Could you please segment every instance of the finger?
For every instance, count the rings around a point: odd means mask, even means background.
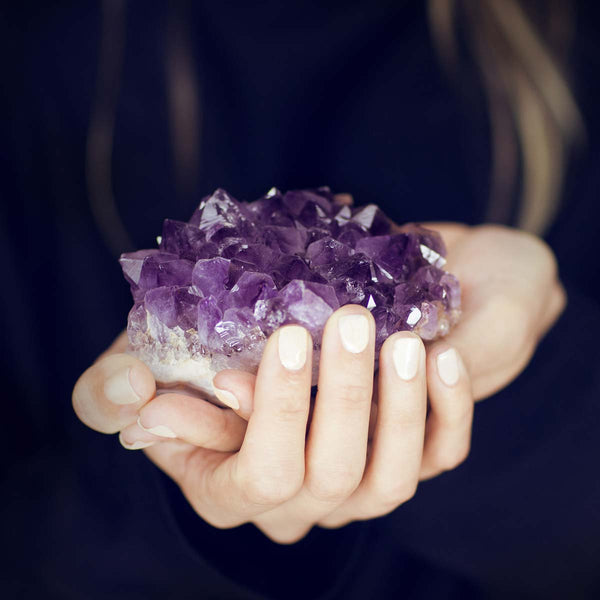
[[[352,496],[341,506],[318,523],[326,527],[338,527],[353,520],[372,518],[384,515],[408,500],[414,495],[418,484],[423,450],[427,404],[427,391],[425,361],[425,350],[421,340],[416,334],[401,332],[389,337],[383,345],[380,353],[378,413],[371,453],[362,481]]]
[[[94,430],[105,433],[115,433],[136,420],[138,410],[155,395],[155,381],[150,370],[141,361],[127,354],[113,354],[104,356],[82,374],[74,388],[72,398],[73,408],[79,419]]]
[[[214,378],[212,382],[214,392],[217,398],[226,405],[230,407],[238,415],[246,420],[248,420],[252,412],[254,403],[254,396],[256,376],[248,372],[228,369],[219,372]]]
[[[322,340],[317,397],[314,404],[312,420],[306,447],[306,475],[303,487],[294,498],[273,510],[256,517],[255,524],[272,539],[280,543],[291,543],[303,537],[313,524],[331,512],[349,497],[358,486],[362,477],[366,457],[373,382],[375,325],[371,315],[364,307],[348,305],[335,312],[327,321]]]
[[[365,466],[373,384],[375,325],[369,310],[356,305],[347,305],[335,312],[327,322],[323,335],[317,395],[315,402],[313,418],[307,441],[307,469],[303,501],[307,498],[311,500],[318,515],[326,514],[350,495],[360,483]]]
[[[304,476],[304,449],[310,398],[312,341],[306,329],[296,325],[290,325],[281,328],[271,335],[265,348],[258,371],[255,384],[254,408],[249,420],[245,437],[240,452],[211,471],[207,480],[189,483],[193,487],[209,489],[208,496],[220,512],[247,518],[266,511],[294,496],[302,484]]]
[[[489,396],[503,387],[520,373],[528,363],[534,351],[538,339],[526,325],[530,321],[529,316],[524,314],[524,307],[499,294],[478,304],[467,296],[463,305],[463,318],[443,341],[454,347],[464,359],[468,372],[477,374],[472,381],[474,399],[480,400]]]
[[[295,324],[278,329],[269,339],[260,364],[255,383],[254,410],[250,418],[246,435],[239,457],[240,467],[247,489],[253,490],[258,484],[264,488],[256,490],[259,501],[263,491],[267,500],[272,493],[277,504],[281,499],[277,492],[281,485],[289,491],[290,486],[297,489],[301,485],[304,474],[304,446],[310,399],[312,341],[306,329]]]
[[[427,419],[424,451],[420,479],[427,479],[447,470],[453,469],[466,459],[470,448],[471,431],[474,407],[469,375],[457,350],[442,343],[429,353],[427,359],[427,381],[430,405],[430,413]]]
[[[239,496],[239,492],[233,484],[228,487],[223,487],[227,482],[220,479],[221,474],[231,471],[223,467],[225,463],[231,463],[235,455],[228,453],[196,447],[177,439],[173,439],[151,445],[143,450],[150,460],[172,479],[176,482],[184,496],[199,516],[214,527],[225,528],[237,527],[248,520],[244,516],[240,516],[237,508],[232,510],[234,497]]]
[[[142,429],[136,422],[126,427],[120,431],[118,437],[119,441],[124,448],[130,450],[138,450],[149,447],[157,443],[165,440],[165,439],[147,432]]]
[[[140,411],[137,423],[142,431],[162,439],[170,439],[177,438],[195,446],[227,452],[236,451],[241,447],[246,427],[246,422],[231,410],[220,408],[202,399],[175,393],[168,393],[157,397],[143,407]]]

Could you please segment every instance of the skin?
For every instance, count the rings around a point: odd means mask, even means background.
[[[87,426],[104,433],[117,433],[124,447],[142,447],[148,457],[177,483],[190,504],[203,519],[221,529],[252,522],[276,543],[292,543],[302,538],[314,525],[335,528],[355,520],[374,518],[390,512],[412,497],[420,481],[457,467],[468,456],[474,403],[508,385],[527,365],[538,343],[563,310],[566,300],[551,250],[540,239],[520,231],[498,226],[467,227],[459,224],[437,223],[427,225],[441,232],[448,247],[448,269],[460,280],[464,304],[461,321],[446,338],[425,347],[416,335],[403,331],[390,336],[381,349],[379,374],[374,379],[374,324],[368,309],[354,305],[343,306],[331,316],[325,328],[317,394],[313,407],[310,399],[311,343],[307,344],[307,363],[299,370],[285,369],[278,355],[278,341],[283,328],[270,336],[256,376],[238,371],[221,371],[213,384],[236,395],[240,409],[222,409],[200,399],[178,394],[155,395],[155,383],[146,365],[123,353],[127,344],[125,333],[80,377],[73,391],[73,408]],[[340,317],[363,314],[369,323],[369,341],[363,352],[351,353],[342,346],[338,325]],[[392,356],[395,340],[414,337],[418,345],[418,369],[411,381],[401,379],[394,368]],[[451,348],[457,352],[458,380],[449,386],[441,379],[437,358]]]

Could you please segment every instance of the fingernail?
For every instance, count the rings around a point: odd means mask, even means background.
[[[150,441],[146,442],[142,441],[136,441],[132,443],[126,443],[119,435],[119,441],[123,447],[129,450],[136,450],[148,447],[153,445],[157,443],[156,441]]]
[[[420,342],[416,338],[410,337],[402,337],[395,340],[393,347],[393,351],[392,356],[395,369],[398,376],[405,381],[411,381],[416,375],[419,367],[420,349]]]
[[[458,356],[455,350],[452,348],[438,355],[437,360],[437,367],[440,378],[447,386],[453,386],[458,382],[459,376]]]
[[[221,389],[216,387],[213,382],[212,386],[215,396],[224,404],[237,411],[240,407],[239,402],[234,394],[226,390]]]
[[[137,422],[138,426],[145,431],[152,434],[156,435],[160,437],[172,438],[176,438],[177,436],[170,428],[164,425],[157,425],[153,427],[144,427],[141,422],[141,417],[138,417]]]
[[[109,401],[115,404],[124,405],[138,402],[142,399],[136,393],[133,388],[130,381],[130,375],[131,367],[119,370],[106,380],[104,384],[104,394]]]
[[[291,325],[282,328],[279,332],[278,341],[278,349],[280,361],[285,368],[289,370],[299,370],[305,365],[307,357],[307,333],[305,329],[299,326]]]
[[[369,323],[367,319],[364,315],[347,315],[341,317],[338,322],[339,330],[342,343],[345,349],[350,352],[356,354],[361,352],[367,347],[369,340]]]

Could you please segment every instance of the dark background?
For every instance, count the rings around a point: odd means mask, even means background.
[[[294,569],[254,580],[255,566],[227,571],[227,564],[245,544],[256,544],[274,565],[290,563],[288,552],[261,542],[248,528],[227,533],[205,530],[143,455],[122,451],[116,438],[89,432],[72,413],[69,396],[76,379],[125,326],[131,299],[106,233],[92,214],[85,164],[91,110],[107,90],[97,83],[102,26],[101,6],[93,2],[23,2],[0,8],[2,75],[0,258],[3,269],[1,303],[3,402],[6,418],[2,436],[3,516],[7,562],[6,580],[19,590],[53,589],[47,597],[92,597],[122,589],[131,597],[152,597],[140,581],[152,583],[156,592],[165,580],[183,596],[196,585],[194,568],[206,578],[206,598],[223,583],[212,570],[259,591],[302,579]],[[429,38],[424,4],[408,2],[192,3],[184,14],[199,91],[202,125],[194,188],[185,192],[177,182],[169,120],[166,74],[168,3],[127,2],[122,67],[116,89],[111,184],[119,214],[134,248],[153,247],[164,217],[187,220],[202,195],[222,186],[240,199],[254,200],[274,185],[284,189],[330,185],[333,190],[353,193],[357,203],[378,202],[395,221],[450,220],[475,224],[483,221],[490,173],[489,131],[484,96],[476,70],[467,67],[457,88],[442,71]],[[340,547],[340,539],[362,544],[373,535],[387,558],[368,561],[355,590],[368,594],[377,566],[396,574],[397,589],[422,597],[437,593],[449,598],[454,589],[525,590],[544,598],[568,589],[576,597],[591,597],[598,591],[599,488],[597,470],[600,383],[598,265],[600,186],[599,95],[600,49],[597,14],[591,3],[576,3],[576,33],[569,61],[571,82],[587,125],[587,143],[571,160],[559,216],[546,238],[556,253],[571,303],[527,371],[508,389],[477,407],[471,458],[456,472],[424,485],[391,528],[398,534],[390,543],[388,525],[358,526],[300,549],[293,559],[301,572],[307,555]],[[150,555],[144,532],[152,519],[161,520],[160,550]],[[136,504],[138,499],[156,496],[155,484],[166,491],[164,504]],[[120,572],[114,558],[126,556],[132,572]],[[115,575],[97,582],[93,563]],[[400,556],[402,567],[384,562]]]

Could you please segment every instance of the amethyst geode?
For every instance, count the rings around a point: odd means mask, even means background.
[[[445,247],[439,234],[415,224],[396,227],[375,204],[354,208],[337,204],[328,187],[315,190],[290,191],[284,194],[275,189],[252,203],[240,203],[221,188],[203,199],[188,223],[165,219],[158,248],[123,254],[119,260],[135,301],[128,320],[129,351],[150,366],[157,380],[165,385],[186,384],[212,395],[211,379],[220,369],[233,368],[256,371],[267,337],[280,326],[293,322],[309,329],[314,342],[313,383],[316,379],[321,336],[326,320],[338,307],[352,302],[369,308],[375,320],[377,331],[376,346],[378,351],[385,339],[397,330],[413,330],[427,341],[446,334],[459,317],[460,291],[457,279],[443,270]]]

